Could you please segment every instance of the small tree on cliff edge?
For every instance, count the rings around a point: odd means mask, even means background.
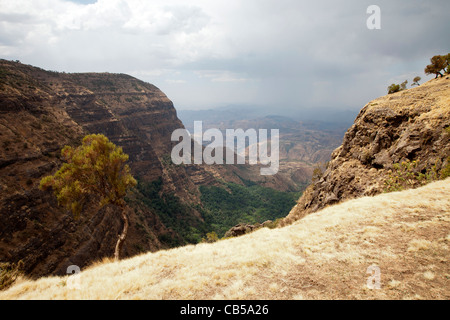
[[[117,261],[120,256],[120,252],[128,230],[128,218],[124,199],[128,188],[135,186],[137,183],[130,173],[129,167],[125,164],[128,159],[128,155],[124,154],[121,147],[117,147],[102,134],[93,134],[83,138],[82,145],[76,148],[65,146],[62,150],[62,157],[65,162],[55,175],[46,177],[41,180],[40,187],[43,190],[53,189],[59,204],[64,206],[73,212],[75,219],[79,217],[88,198],[97,200],[100,208],[108,204],[113,204],[120,208],[124,226],[116,244],[114,256]]]
[[[427,75],[434,74],[437,76],[434,78],[443,77],[443,74],[440,72],[447,67],[448,67],[448,55],[443,56],[439,55],[434,55],[430,60],[431,64],[427,65],[424,71]]]
[[[412,82],[411,86],[415,85],[420,86],[419,80],[420,81],[421,81],[421,77],[417,76],[413,79],[413,84]]]

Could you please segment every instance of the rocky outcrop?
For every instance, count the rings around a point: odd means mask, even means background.
[[[260,224],[259,223],[252,225],[253,224],[248,224],[242,223],[235,226],[231,228],[225,233],[224,238],[237,237],[246,234],[250,233],[256,230],[264,227],[268,227],[274,223],[270,220],[268,220]]]
[[[289,214],[283,223],[290,223],[306,215],[325,207],[348,199],[378,194],[384,191],[386,181],[394,164],[403,162],[416,160],[418,164],[417,171],[424,173],[434,166],[438,172],[447,164],[447,160],[450,155],[450,133],[448,129],[450,125],[450,80],[448,76],[443,78],[430,80],[418,87],[381,97],[370,102],[362,109],[351,128],[346,132],[341,146],[332,153],[332,158],[322,176],[309,186],[296,205]]]

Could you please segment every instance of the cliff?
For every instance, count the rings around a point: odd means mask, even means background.
[[[71,74],[52,72],[10,61],[0,60],[0,261],[16,262],[23,259],[26,273],[34,276],[65,273],[67,266],[74,264],[81,267],[91,262],[111,255],[118,235],[122,227],[115,208],[109,206],[97,214],[94,206],[81,220],[74,220],[71,214],[59,208],[53,195],[38,190],[39,182],[44,176],[54,173],[61,165],[60,150],[65,144],[78,145],[85,134],[92,133],[103,133],[115,144],[121,146],[130,157],[129,163],[134,176],[146,184],[162,178],[161,188],[157,190],[156,196],[175,195],[181,203],[192,208],[184,211],[174,218],[189,222],[193,226],[202,222],[202,216],[194,208],[200,202],[198,187],[183,166],[171,166],[166,164],[172,148],[171,135],[174,129],[183,128],[170,99],[156,87],[124,74],[95,73]],[[176,243],[182,243],[181,236],[166,226],[154,211],[143,203],[143,197],[138,190],[133,190],[129,198],[130,232],[123,249],[123,256],[166,248]],[[203,177],[203,181],[212,180],[209,173],[198,167],[198,175]]]
[[[381,97],[370,102],[361,110],[354,123],[348,130],[345,135],[341,146],[334,151],[325,171],[307,189],[284,221],[290,223],[325,207],[350,199],[365,196],[372,196],[383,192],[386,187],[385,183],[389,178],[396,163],[417,161],[416,172],[425,173],[433,168],[438,173],[448,165],[448,158],[450,154],[450,133],[448,129],[450,125],[450,76],[431,80],[417,87]]]

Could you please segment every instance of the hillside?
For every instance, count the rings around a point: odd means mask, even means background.
[[[82,270],[79,276],[79,289],[72,288],[67,277],[55,277],[43,278],[36,281],[22,280],[6,291],[0,292],[0,299],[441,299],[450,300],[450,266],[449,261],[450,231],[450,179],[429,184],[420,188],[345,201],[312,214],[286,227],[275,229],[262,229],[241,237],[223,240],[213,244],[202,244],[145,254],[118,262],[101,262]],[[378,266],[380,271],[380,289],[368,289],[367,281],[371,274],[366,271],[372,265]]]
[[[87,133],[103,133],[130,155],[130,165],[135,176],[143,183],[148,183],[164,175],[164,188],[167,192],[176,190],[179,198],[199,203],[199,192],[194,198],[196,187],[182,170],[167,172],[162,164],[161,157],[170,151],[170,132],[182,125],[170,100],[156,87],[123,74],[70,74],[47,71],[31,66],[4,60],[0,61],[0,178],[0,261],[17,262],[23,260],[27,274],[35,276],[64,273],[67,266],[74,263],[83,265],[101,257],[110,256],[121,227],[120,220],[115,218],[115,208],[107,207],[95,216],[95,206],[79,220],[74,220],[71,214],[59,208],[53,195],[39,190],[39,182],[44,176],[54,173],[61,164],[60,151],[64,145],[77,145]],[[130,209],[131,232],[122,252],[125,257],[144,251],[151,251],[170,246],[165,239],[181,239],[180,235],[165,226],[155,212],[135,201]],[[200,220],[198,213],[191,212],[185,219]],[[140,196],[136,192],[131,198]],[[185,180],[182,186],[177,182]]]
[[[353,125],[347,130],[342,143],[332,154],[331,159],[326,168],[307,189],[284,221],[289,223],[329,205],[335,204],[345,200],[365,196],[375,195],[385,191],[386,186],[385,182],[397,171],[396,164],[415,162],[416,167],[410,173],[419,174],[424,174],[433,170],[439,174],[444,168],[449,166],[450,144],[450,76],[431,80],[417,87],[380,97],[366,104],[360,112]]]

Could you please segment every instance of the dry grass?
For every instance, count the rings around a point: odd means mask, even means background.
[[[450,178],[417,189],[351,200],[310,215],[289,226],[278,229],[262,229],[242,237],[224,240],[211,244],[201,244],[147,254],[118,262],[102,261],[82,271],[79,276],[79,290],[68,285],[68,277],[57,277],[43,278],[37,281],[22,280],[6,291],[0,293],[0,299],[247,299],[450,299],[450,266],[448,261],[450,240]],[[366,280],[372,275],[366,272],[370,265],[377,265],[381,273],[381,289],[368,289]]]

